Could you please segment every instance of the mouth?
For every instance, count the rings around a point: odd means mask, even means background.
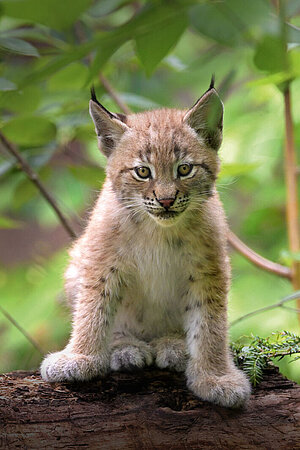
[[[165,220],[177,217],[179,214],[178,212],[172,211],[163,211],[163,212],[155,214],[155,218],[156,217],[160,219],[164,219]]]
[[[170,224],[174,222],[178,217],[180,214],[180,212],[172,211],[164,211],[157,213],[149,212],[149,215],[153,217],[155,221],[159,223]]]

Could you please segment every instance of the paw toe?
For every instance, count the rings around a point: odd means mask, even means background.
[[[122,370],[126,370],[141,369],[146,365],[150,365],[152,362],[152,357],[151,352],[147,349],[142,349],[138,347],[132,346],[127,346],[115,349],[111,354],[110,365],[111,369],[115,371]]]

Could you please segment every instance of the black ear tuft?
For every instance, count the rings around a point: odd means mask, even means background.
[[[213,73],[209,88],[186,113],[183,118],[183,122],[185,122],[201,136],[209,147],[216,150],[220,147],[222,139],[223,117],[223,104],[214,87],[215,78]]]
[[[214,88],[215,80],[215,75],[213,72],[211,79],[210,85],[208,90],[210,90]]]
[[[101,106],[98,100],[97,99],[95,91],[95,89],[94,85],[92,85],[90,90],[91,96],[91,100],[92,100],[97,104],[100,106]]]
[[[97,99],[95,91],[94,85],[92,85],[90,90],[91,96],[91,100],[97,104],[102,110],[106,112],[111,119],[114,118],[118,118],[116,114],[112,113],[103,106]]]

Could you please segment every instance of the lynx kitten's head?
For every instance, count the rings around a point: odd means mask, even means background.
[[[185,216],[185,212],[197,211],[203,202],[213,195],[219,163],[217,153],[222,141],[223,105],[214,87],[213,78],[210,87],[188,111],[171,109],[163,109],[127,115],[111,113],[99,103],[93,90],[90,102],[90,113],[95,125],[99,147],[107,157],[107,175],[120,202],[131,214],[133,218],[143,220],[150,217],[163,226],[172,225]]]

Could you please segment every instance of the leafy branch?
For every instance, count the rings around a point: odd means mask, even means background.
[[[243,369],[250,379],[251,383],[255,386],[262,380],[263,372],[274,359],[278,359],[280,360],[286,356],[290,356],[294,354],[299,354],[291,362],[300,359],[300,336],[287,331],[283,331],[274,333],[266,338],[262,338],[258,336],[243,336],[243,339],[251,340],[250,344],[246,345],[238,341],[231,344],[231,347],[235,362],[239,367]]]

